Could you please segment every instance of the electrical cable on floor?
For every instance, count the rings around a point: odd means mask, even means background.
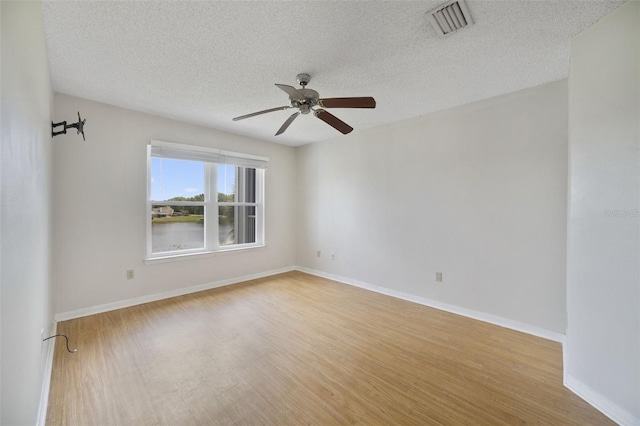
[[[66,348],[69,353],[73,353],[77,352],[77,349],[71,350],[69,347],[69,341],[68,337],[64,334],[58,334],[51,336],[44,339],[43,338],[43,342],[50,339],[61,336],[65,338],[66,342]]]

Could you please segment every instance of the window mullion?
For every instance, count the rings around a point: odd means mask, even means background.
[[[195,201],[163,201],[151,200],[150,203],[154,205],[181,206],[205,206],[206,204],[206,200],[205,202]]]
[[[265,232],[266,234],[265,225],[265,190],[264,186],[265,180],[265,169],[256,170],[256,187],[255,189],[256,195],[255,199],[258,205],[256,207],[256,243],[265,244]]]
[[[256,206],[260,203],[254,202],[218,202],[218,205],[221,206]]]
[[[152,219],[151,212],[153,203],[150,201],[151,195],[151,148],[150,144],[147,148],[147,194],[146,199],[147,203],[146,214],[146,236],[147,258],[152,255]]]
[[[205,223],[207,244],[206,244],[209,250],[217,251],[219,249],[218,234],[218,226],[217,183],[217,164],[213,163],[207,163],[205,170],[205,212]]]

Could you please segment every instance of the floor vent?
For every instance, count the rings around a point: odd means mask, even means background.
[[[435,9],[430,11],[427,15],[431,23],[439,35],[445,36],[457,31],[474,23],[466,4],[463,0],[454,0],[442,5]]]

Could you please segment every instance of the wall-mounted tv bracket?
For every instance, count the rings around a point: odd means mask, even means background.
[[[56,123],[52,123],[52,137],[62,134],[66,134],[68,128],[73,128],[77,129],[77,134],[82,134],[84,141],[85,139],[84,131],[83,129],[86,119],[82,120],[78,111],[78,122],[70,124],[67,124],[67,121]],[[57,131],[56,133],[55,128],[59,126],[63,126],[63,130]]]

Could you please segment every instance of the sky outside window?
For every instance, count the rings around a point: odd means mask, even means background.
[[[194,161],[180,160],[152,157],[151,172],[151,200],[168,200],[175,197],[181,196],[187,198],[195,196],[204,193],[204,163]]]
[[[235,190],[235,186],[236,172],[235,174],[236,167],[232,165],[224,165],[220,164],[218,167],[218,192],[226,194],[233,194]]]
[[[151,157],[151,200],[168,200],[177,197],[182,197],[189,198],[204,193],[204,163],[195,161],[169,159],[156,157]],[[218,165],[218,191],[227,194],[232,194],[235,187],[235,166],[231,165]]]

